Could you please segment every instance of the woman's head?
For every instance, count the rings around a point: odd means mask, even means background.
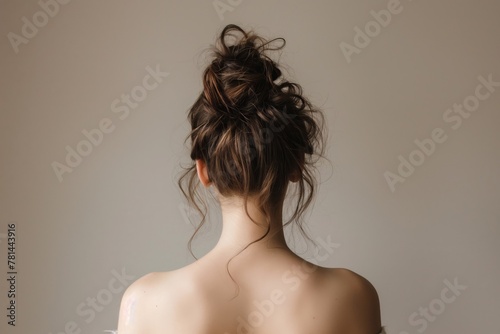
[[[202,221],[195,234],[204,222],[206,214],[197,202],[202,200],[197,191],[200,181],[197,171],[203,170],[207,180],[201,177],[202,182],[213,185],[221,198],[236,197],[246,200],[250,197],[257,202],[259,208],[270,221],[271,213],[282,205],[290,182],[295,182],[298,193],[295,210],[291,218],[284,225],[297,220],[302,231],[299,218],[310,203],[315,190],[314,163],[323,153],[324,141],[323,132],[323,114],[303,96],[301,86],[286,79],[276,62],[267,55],[268,51],[280,50],[285,46],[285,39],[279,38],[268,41],[252,32],[231,24],[224,28],[212,49],[212,60],[203,73],[203,90],[189,111],[188,116],[192,130],[186,139],[191,141],[191,163],[179,180],[179,186],[188,200],[202,215]],[[273,47],[272,42],[281,42],[281,46]],[[207,208],[206,203],[201,203],[203,208]]]

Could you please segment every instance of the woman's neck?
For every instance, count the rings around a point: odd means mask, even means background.
[[[264,214],[258,210],[254,200],[249,199],[247,203],[248,215],[245,211],[244,203],[241,199],[232,198],[220,200],[221,206],[223,227],[221,235],[217,244],[214,248],[214,251],[219,250],[234,252],[238,252],[254,241],[261,239],[248,247],[247,250],[264,250],[274,248],[280,248],[289,249],[284,236],[282,217],[282,202],[272,213],[270,219],[270,229],[266,236],[269,224]]]

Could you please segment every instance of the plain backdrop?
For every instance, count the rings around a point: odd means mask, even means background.
[[[282,37],[288,42],[283,52],[272,55],[284,63],[286,76],[302,85],[305,93],[326,115],[328,132],[327,159],[320,162],[321,177],[315,202],[304,218],[308,232],[324,256],[310,260],[326,267],[346,267],[366,277],[377,289],[381,300],[382,320],[389,334],[440,333],[497,333],[500,310],[500,201],[500,86],[499,2],[494,0],[390,1],[265,1],[261,0],[181,1],[21,1],[1,0],[0,5],[1,106],[0,123],[0,328],[2,333],[98,333],[116,329],[121,295],[130,282],[150,272],[174,270],[194,261],[186,246],[197,218],[187,206],[176,184],[182,165],[190,161],[184,140],[190,129],[185,114],[201,90],[201,74],[208,60],[205,51],[228,22],[238,24],[269,38]],[[7,235],[8,224],[16,224],[16,327],[8,325]],[[193,249],[199,258],[216,243],[220,229],[220,213],[212,206],[209,223],[195,240]],[[302,257],[311,259],[315,245],[305,243],[296,229],[286,229],[291,245]],[[391,188],[386,175],[397,181]],[[84,133],[94,133],[93,144]],[[81,151],[80,160],[69,153]]]

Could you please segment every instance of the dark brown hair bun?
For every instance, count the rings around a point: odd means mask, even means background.
[[[285,39],[278,38],[268,42],[258,36],[246,32],[238,26],[231,24],[224,28],[214,50],[214,59],[203,75],[204,97],[214,110],[224,114],[233,120],[243,116],[249,117],[256,112],[256,108],[263,107],[277,88],[275,82],[282,74],[276,63],[265,54],[265,50],[278,50],[284,47]],[[234,33],[238,33],[242,36],[238,43],[231,45],[227,43],[228,36],[237,37]],[[282,40],[282,45],[277,48],[271,48],[271,42]]]

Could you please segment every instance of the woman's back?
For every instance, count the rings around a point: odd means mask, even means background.
[[[148,274],[130,286],[124,296],[121,317],[123,324],[127,323],[119,333],[163,334],[167,333],[186,334],[233,334],[242,333],[267,334],[288,333],[343,334],[354,333],[378,334],[380,330],[380,314],[378,296],[372,285],[362,277],[346,269],[334,269],[319,267],[304,260],[288,251],[268,249],[241,254],[231,262],[231,273],[240,288],[238,296],[231,300],[236,294],[235,285],[228,275],[226,269],[227,256],[211,253],[190,265],[174,271]]]

